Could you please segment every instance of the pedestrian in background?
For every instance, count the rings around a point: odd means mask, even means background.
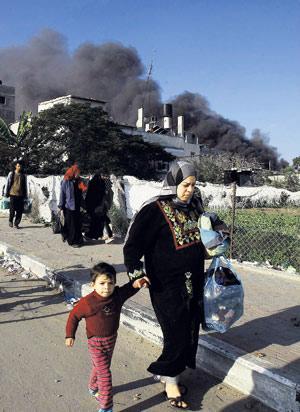
[[[80,210],[82,199],[82,192],[86,190],[86,187],[80,178],[80,170],[76,164],[67,169],[61,185],[60,198],[58,207],[61,213],[64,213],[64,225],[62,229],[62,233],[63,241],[67,241],[70,246],[75,247],[79,247],[83,245],[83,241],[81,223],[81,215]]]
[[[5,192],[5,197],[9,197],[10,201],[9,226],[19,229],[19,225],[21,221],[24,208],[24,201],[27,197],[27,177],[23,170],[23,165],[21,161],[16,161],[14,165],[14,170],[8,174],[7,182]]]
[[[99,402],[100,407],[99,412],[112,412],[113,408],[112,381],[110,366],[119,326],[121,309],[125,301],[137,292],[139,288],[134,288],[130,282],[121,287],[116,286],[116,272],[113,266],[105,262],[101,262],[93,267],[91,271],[91,283],[94,291],[81,299],[76,305],[70,313],[66,327],[66,336],[65,343],[67,347],[73,347],[75,340],[75,336],[78,325],[81,319],[85,317],[86,325],[86,330],[88,341],[88,348],[93,364],[89,382],[89,391]]]
[[[85,233],[85,237],[89,239],[97,239],[103,236],[103,230],[104,226],[106,209],[104,201],[105,201],[105,184],[100,172],[96,172],[95,174],[89,182],[85,199],[85,204],[86,210],[90,217],[90,221],[88,229]]]
[[[111,208],[113,204],[113,196],[112,183],[109,177],[107,176],[102,176],[103,179],[105,184],[105,192],[104,203],[105,207],[104,224],[104,234],[103,238],[107,244],[113,242],[114,240],[114,236],[113,234],[111,221],[108,215],[109,211]]]

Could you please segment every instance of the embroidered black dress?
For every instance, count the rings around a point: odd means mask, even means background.
[[[144,255],[146,274],[151,279],[150,295],[153,307],[162,330],[164,339],[163,352],[159,358],[149,366],[148,371],[154,374],[166,376],[175,376],[181,373],[187,366],[195,369],[195,362],[202,309],[202,300],[204,276],[204,249],[200,239],[200,235],[197,222],[200,213],[191,203],[188,208],[181,209],[172,199],[159,199],[143,207],[136,216],[130,228],[124,248],[125,263],[131,279],[139,278],[143,265],[140,260]]]

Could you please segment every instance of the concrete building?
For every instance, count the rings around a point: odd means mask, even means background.
[[[68,96],[63,96],[53,99],[46,101],[44,101],[38,104],[38,112],[49,109],[56,105],[60,104],[67,105],[74,104],[78,104],[89,105],[91,108],[98,107],[104,108],[107,102],[94,99],[75,96],[73,95],[66,95]]]
[[[11,86],[7,86],[3,84],[1,80],[0,81],[0,117],[8,124],[13,123],[15,120],[15,88]]]

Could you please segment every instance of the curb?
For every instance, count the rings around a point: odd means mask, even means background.
[[[272,366],[268,361],[260,359],[210,335],[199,335],[197,359],[197,367],[218,378],[246,395],[250,395],[269,407],[279,412],[300,412],[300,385],[284,377],[272,370]],[[4,242],[0,242],[0,254],[8,257],[38,277],[51,283],[56,282],[62,285],[63,290],[69,288],[71,283],[76,295],[89,293],[87,285],[64,277],[49,268],[36,257],[20,253]],[[162,336],[160,328],[153,311],[149,308],[128,300],[123,307],[121,317],[121,324],[156,344],[162,346]]]
[[[286,271],[283,271],[270,268],[261,266],[257,266],[250,263],[246,263],[235,261],[237,260],[232,260],[232,265],[236,268],[249,270],[255,273],[271,276],[281,277],[282,278],[300,282],[300,273],[296,272],[294,273],[290,273]]]

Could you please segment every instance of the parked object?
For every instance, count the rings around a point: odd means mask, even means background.
[[[220,257],[214,257],[209,268],[206,272],[206,279],[204,289],[204,305],[205,329],[216,331],[222,333],[226,332],[243,314],[243,307],[244,293],[242,284],[240,279],[233,269],[229,260],[228,260],[222,256]]]

